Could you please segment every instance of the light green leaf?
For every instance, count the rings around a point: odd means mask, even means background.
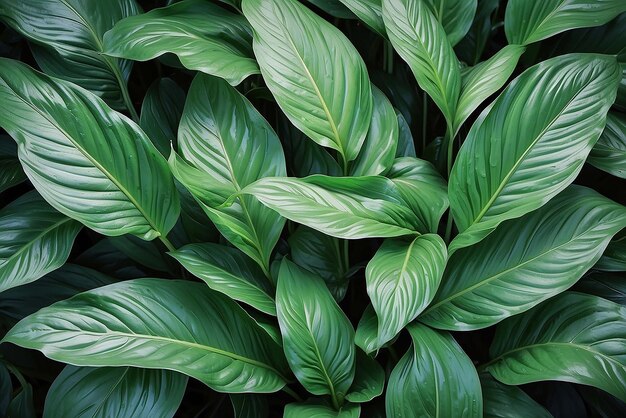
[[[382,4],[381,0],[339,0],[349,9],[362,21],[375,32],[384,37],[386,37],[386,31],[383,20],[382,13]]]
[[[185,392],[188,377],[168,370],[156,370],[127,367],[113,367],[95,368],[66,366],[50,387],[46,399],[43,418],[64,417],[85,418],[132,417],[152,417],[169,418],[173,417],[179,406]]]
[[[487,372],[480,375],[483,396],[484,418],[552,418],[552,415],[542,406],[535,401],[522,390],[514,386],[504,385],[493,379]]]
[[[405,326],[416,318],[428,305],[434,297],[442,277],[446,262],[447,254],[445,242],[437,235],[431,234],[418,236],[413,241],[386,240],[367,265],[365,274],[368,294],[378,318],[377,348],[392,340]]]
[[[50,359],[80,366],[128,366],[174,370],[198,379],[214,390],[225,392],[275,392],[285,385],[283,374],[286,368],[280,349],[246,312],[230,299],[209,289],[205,284],[165,279],[137,279],[118,283],[82,293],[68,300],[55,303],[22,320],[2,340],[27,348],[40,350]]]
[[[345,405],[339,410],[336,409],[317,400],[314,400],[303,403],[294,403],[286,405],[283,418],[359,418],[361,410],[360,405],[349,404]]]
[[[614,303],[598,297],[574,292],[566,292],[522,315],[512,317],[498,326],[490,351],[493,360],[488,363],[487,370],[498,380],[509,385],[517,385],[546,380],[557,380],[594,386],[606,391],[622,400],[626,400],[626,307]]]
[[[17,147],[14,141],[7,135],[0,135],[0,193],[26,180],[26,176],[21,166],[17,156]]]
[[[626,179],[626,115],[615,112],[608,112],[606,126],[602,134],[592,150],[587,161],[594,166],[613,175]]]
[[[618,81],[621,76],[615,57],[590,54],[569,54],[545,61],[532,67],[515,79],[473,125],[456,159],[449,181],[449,193],[451,210],[460,233],[451,244],[450,253],[479,241],[490,233],[503,221],[521,216],[540,207],[574,180],[581,169],[588,154],[600,135],[605,123],[607,111],[614,99]],[[549,96],[542,93],[550,90]]]
[[[571,186],[543,207],[520,218],[504,223],[489,236],[478,244],[458,251],[450,259],[440,287],[432,304],[419,319],[423,322],[434,327],[450,330],[470,330],[483,328],[494,324],[508,317],[525,311],[572,286],[599,258],[613,235],[626,226],[626,208],[613,202],[590,189],[578,186]]]
[[[482,418],[482,395],[478,375],[471,361],[456,342],[449,334],[440,332],[419,324],[413,324],[408,328],[412,338],[413,344],[395,367],[389,378],[386,396],[386,410],[388,418],[413,417],[464,417]]]
[[[371,357],[363,352],[360,348],[356,350],[356,370],[354,380],[349,392],[346,396],[346,400],[356,403],[363,403],[368,402],[382,394],[385,381],[385,373],[380,364]]]
[[[0,115],[0,125],[18,142],[18,156],[27,175],[40,194],[57,210],[104,235],[133,234],[147,240],[166,235],[176,222],[179,214],[179,198],[165,160],[137,125],[125,117],[112,110],[100,99],[85,90],[70,83],[48,77],[17,61],[0,59],[0,100],[4,105],[4,111]]]
[[[426,0],[383,0],[383,17],[390,41],[398,53],[409,65],[420,87],[428,94],[443,113],[449,125],[453,123],[460,93],[461,85],[460,65],[442,26],[430,10]]]
[[[232,13],[218,6],[203,0],[185,0],[163,8],[154,9],[147,13],[125,18],[104,35],[104,51],[107,55],[139,61],[146,61],[167,53],[175,54],[184,67],[223,78],[233,85],[237,85],[249,75],[258,73],[258,67],[252,56],[251,43],[251,29],[243,17]]]
[[[437,19],[442,24],[451,45],[454,46],[460,42],[470,29],[477,9],[477,0],[418,0],[426,3],[430,10]]]
[[[607,23],[619,14],[626,11],[626,4],[621,0],[510,0],[507,5],[505,17],[505,32],[509,43],[524,45],[539,41],[565,31],[572,29],[597,26]]]
[[[355,375],[355,358],[354,331],[348,319],[332,297],[322,279],[308,271],[297,266],[285,258],[281,264],[278,281],[276,299],[278,318],[282,336],[284,349],[288,363],[299,381],[311,393],[317,395],[330,395],[335,409],[341,404],[351,385]]]
[[[603,271],[626,271],[626,235],[620,233],[619,237],[609,243],[606,249],[599,260],[594,267],[595,269]]]
[[[247,304],[269,315],[277,315],[273,295],[273,289],[261,269],[248,257],[236,249],[217,244],[204,243],[202,244],[191,244],[169,253],[194,275],[205,281],[214,290],[223,293],[233,299]]]
[[[370,124],[372,112],[372,98],[371,87],[366,67],[358,52],[340,30],[294,0],[268,0],[261,2],[254,0],[244,0],[242,4],[244,13],[254,29],[254,50],[265,81],[283,111],[295,126],[320,145],[337,150],[343,156],[344,164],[355,159],[363,143]]]
[[[152,83],[147,92],[142,104],[139,125],[157,148],[165,157],[169,156],[172,148],[176,148],[176,138],[179,124],[185,101],[185,93],[172,79],[166,78],[159,78]]]

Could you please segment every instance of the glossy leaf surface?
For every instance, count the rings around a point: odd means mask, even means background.
[[[379,363],[361,350],[357,348],[356,355],[356,368],[354,380],[349,392],[346,396],[346,400],[356,403],[361,403],[368,402],[382,394],[385,382],[385,372]]]
[[[594,166],[602,170],[621,178],[626,178],[626,115],[615,112],[610,112],[607,117],[606,126],[602,134],[592,150],[587,161]]]
[[[418,0],[425,2],[433,14],[441,23],[452,46],[455,46],[465,35],[469,31],[477,9],[477,0]]]
[[[26,177],[17,157],[17,147],[14,141],[9,137],[5,135],[0,135],[0,193],[24,181]]]

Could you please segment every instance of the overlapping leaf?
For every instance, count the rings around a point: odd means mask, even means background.
[[[14,141],[9,137],[5,135],[0,135],[0,193],[24,181],[26,177],[20,164],[17,155],[17,147]]]
[[[339,0],[349,9],[362,21],[373,30],[381,36],[386,37],[386,31],[382,16],[382,4],[381,0]]]
[[[594,272],[581,279],[575,286],[574,290],[584,293],[598,296],[622,305],[626,305],[626,281],[623,274],[619,274],[602,272]]]
[[[607,117],[606,126],[602,134],[592,150],[587,161],[596,167],[621,178],[626,178],[626,115],[615,112],[610,112]]]
[[[426,3],[432,13],[441,23],[452,46],[457,45],[469,30],[476,14],[477,6],[477,0],[418,0]]]
[[[552,416],[547,410],[535,401],[522,390],[514,386],[505,385],[495,380],[487,373],[482,373],[480,379],[483,396],[484,418],[526,418],[530,417],[543,418],[551,418]]]

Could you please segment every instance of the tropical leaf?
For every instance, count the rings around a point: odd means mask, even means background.
[[[386,37],[386,31],[382,16],[382,4],[381,0],[339,0],[349,9],[362,21],[375,32],[384,37]]]
[[[454,46],[460,42],[469,30],[474,19],[477,9],[477,0],[417,0],[425,2],[429,9],[442,25],[452,46]]]
[[[334,17],[338,18],[347,19],[354,19],[355,17],[348,8],[343,5],[341,0],[305,0],[308,2],[316,6],[323,11]]]
[[[544,418],[552,418],[552,416],[548,411],[520,389],[514,386],[505,385],[500,383],[494,379],[487,373],[482,373],[480,379],[483,396],[484,418],[525,418],[529,417]]]
[[[249,394],[231,394],[230,398],[233,405],[234,414],[235,418],[265,418],[269,417],[269,405],[267,397],[263,395]]]
[[[346,396],[346,400],[356,403],[363,403],[368,402],[382,394],[385,381],[385,372],[378,362],[358,348],[356,351],[356,368],[354,380],[349,392]]]
[[[623,275],[603,272],[594,272],[587,275],[577,283],[573,290],[580,292],[598,296],[619,304],[626,306],[626,281]]]
[[[9,137],[5,135],[0,135],[0,193],[26,180],[26,176],[17,157],[17,147],[14,141]]]
[[[606,126],[602,134],[592,150],[587,161],[594,166],[613,175],[626,179],[626,115],[615,112],[609,112],[607,119]]]
[[[593,265],[595,269],[603,271],[626,271],[626,235],[620,233],[619,237],[609,243],[609,244],[596,265]]]
[[[360,405],[347,404],[338,410],[330,406],[316,400],[298,404],[294,403],[286,405],[283,418],[359,418],[361,410]]]
[[[21,390],[11,401],[7,410],[7,418],[36,418],[33,396],[33,387],[27,383],[22,386]]]
[[[355,344],[368,354],[377,353],[379,348],[378,341],[378,321],[375,310],[371,304],[368,304],[357,326],[355,337]]]
[[[466,36],[456,45],[455,50],[458,57],[470,65],[476,65],[479,61],[484,51],[492,30],[492,16],[498,8],[500,4],[499,0],[478,0],[476,13],[472,24]]]

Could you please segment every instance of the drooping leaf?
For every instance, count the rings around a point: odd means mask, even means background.
[[[488,364],[487,369],[494,377],[505,384],[516,385],[545,380],[557,380],[594,386],[608,392],[622,400],[626,400],[626,307],[598,297],[574,292],[566,292],[524,314],[512,317],[498,326],[490,351],[493,360]]]
[[[313,400],[302,403],[294,403],[286,405],[283,418],[360,418],[361,405],[347,404],[337,410],[331,406],[319,401],[320,400]]]
[[[610,242],[603,254],[594,267],[595,269],[603,271],[626,271],[626,236],[621,233],[619,237]]]
[[[433,302],[419,319],[431,326],[449,330],[469,330],[483,328],[494,324],[508,317],[525,311],[572,286],[599,258],[613,235],[626,226],[626,208],[613,202],[594,191],[580,186],[571,186],[543,207],[518,219],[507,221],[481,242],[473,246],[460,250],[450,257],[441,285]]]
[[[607,112],[613,100],[620,74],[619,67],[613,57],[590,54],[569,54],[545,61],[532,67],[515,79],[473,125],[455,161],[449,181],[451,211],[460,233],[450,246],[450,252],[480,241],[504,220],[516,218],[540,207],[571,183],[580,171],[585,159],[598,138],[604,126]],[[550,96],[541,92],[551,91]]]
[[[361,349],[356,349],[356,368],[354,380],[348,394],[346,396],[346,400],[355,403],[363,403],[368,402],[382,394],[385,381],[385,373],[380,364],[371,357],[363,352]]]
[[[369,27],[381,36],[386,37],[386,31],[382,16],[382,4],[381,0],[339,0],[349,9],[362,21]]]
[[[281,264],[278,281],[276,299],[278,318],[282,336],[284,349],[288,363],[301,384],[311,393],[317,395],[330,395],[336,408],[340,405],[352,384],[355,374],[355,358],[354,331],[348,319],[336,303],[321,278],[306,270],[299,267],[285,258]]]
[[[203,0],[185,0],[163,8],[154,9],[147,13],[126,18],[117,23],[104,37],[104,51],[107,55],[139,61],[146,61],[167,53],[174,53],[184,67],[223,78],[233,85],[237,85],[249,75],[258,73],[258,66],[252,57],[251,42],[251,29],[243,17]]]
[[[615,112],[609,112],[607,117],[606,126],[602,134],[593,148],[587,161],[594,166],[613,175],[626,179],[626,115]]]
[[[580,292],[598,296],[619,304],[626,306],[626,280],[623,275],[619,274],[602,272],[594,272],[587,275],[577,283],[573,290]]]
[[[5,135],[0,135],[0,193],[26,180],[26,176],[21,166],[17,157],[17,147],[14,141],[9,137]]]
[[[626,4],[621,0],[510,0],[507,5],[505,19],[505,31],[509,43],[524,45],[536,42],[567,30],[601,25],[608,22],[621,13],[626,11]]]
[[[261,2],[254,0],[244,0],[242,4],[244,13],[254,29],[254,50],[265,81],[283,111],[295,126],[320,145],[337,150],[343,156],[344,164],[355,159],[363,143],[370,124],[372,109],[372,98],[371,87],[366,67],[358,52],[340,30],[294,0],[269,0]]]
[[[254,394],[231,394],[230,398],[233,405],[234,413],[234,418],[265,418],[269,417],[269,405],[267,396]]]
[[[26,348],[37,349],[53,360],[80,366],[127,366],[173,370],[192,376],[213,389],[224,392],[274,392],[283,387],[285,364],[279,348],[248,314],[227,297],[211,290],[204,284],[178,280],[156,279],[137,279],[107,286],[79,294],[65,301],[58,302],[23,319],[4,337],[3,342],[10,342]]]
[[[452,46],[456,46],[469,30],[474,19],[477,9],[477,0],[417,0],[425,2],[429,9],[442,25]]]
[[[484,418],[552,418],[552,415],[542,406],[520,389],[514,386],[505,385],[497,381],[486,372],[480,375],[483,398]]]
[[[471,361],[456,342],[449,334],[440,332],[419,324],[412,324],[408,328],[412,338],[413,344],[392,371],[388,384],[386,396],[386,410],[388,418],[413,417],[468,417],[481,418],[483,410],[481,389],[478,375]]]
[[[179,201],[167,163],[136,124],[108,107],[101,99],[73,84],[46,76],[17,61],[0,59],[0,100],[4,105],[0,117],[0,125],[18,142],[18,155],[26,174],[45,200],[62,213],[105,235],[133,234],[147,240],[166,235],[176,222],[179,212]]]
[[[442,26],[430,10],[426,0],[383,0],[383,17],[390,41],[398,53],[409,65],[420,87],[428,94],[443,113],[449,125],[453,123],[461,86],[461,78],[458,60]]]
[[[395,337],[407,324],[415,319],[428,305],[435,295],[445,268],[447,254],[445,242],[437,235],[431,234],[419,236],[411,241],[395,240],[386,240],[367,265],[365,274],[368,294],[378,318],[377,349]]]
[[[154,417],[171,418],[177,410],[183,397],[188,380],[187,376],[167,370],[157,370],[128,367],[107,367],[97,368],[66,366],[50,387],[46,399],[43,418],[66,417],[87,418],[130,417]]]
[[[244,254],[236,249],[217,244],[204,243],[202,244],[190,244],[170,253],[184,267],[193,274],[206,282],[212,289],[225,294],[235,300],[243,302],[269,315],[277,315],[273,295],[273,290],[271,286],[260,267]]]
[[[20,0],[4,0],[0,5],[0,19],[34,43],[32,50],[37,63],[43,71],[49,74],[75,83],[97,95],[115,109],[120,110],[125,108],[124,97],[126,86],[132,67],[132,62],[117,59],[103,55],[102,40],[105,33],[120,19],[137,14],[141,10],[134,0],[119,0],[108,2],[97,0],[31,0],[26,4]]]

